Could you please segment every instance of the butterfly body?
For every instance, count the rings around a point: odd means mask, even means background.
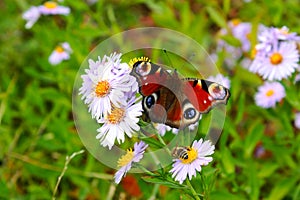
[[[143,96],[143,102],[142,100],[143,109],[147,119],[149,119],[153,122],[165,124],[175,128],[183,128],[198,121],[202,113],[208,113],[215,105],[222,104],[226,104],[230,95],[229,90],[221,85],[210,81],[197,79],[181,79],[178,75],[176,71],[170,72],[162,67],[148,61],[138,61],[133,64],[133,68],[131,74],[136,77],[139,84],[140,92]]]

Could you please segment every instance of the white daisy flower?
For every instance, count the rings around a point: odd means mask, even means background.
[[[48,59],[49,63],[53,65],[56,65],[60,63],[64,60],[68,60],[70,57],[71,52],[72,54],[72,50],[70,46],[67,42],[64,42],[56,47],[55,49],[51,54]]]
[[[227,88],[230,89],[230,82],[229,78],[226,77],[221,74],[217,74],[216,76],[209,76],[207,79],[207,80],[218,83],[218,84],[222,85]]]
[[[276,103],[282,100],[285,96],[285,90],[283,86],[278,82],[266,82],[266,83],[258,88],[258,92],[255,95],[255,99],[256,105],[257,105],[264,108],[268,108],[275,107]]]
[[[25,28],[27,29],[30,29],[35,23],[39,18],[41,14],[38,8],[39,7],[33,6],[28,9],[28,10],[23,13],[22,18],[26,20],[28,22],[25,24]]]
[[[199,121],[195,123],[188,126],[188,129],[191,131],[193,131],[198,128],[199,122]],[[200,115],[199,120],[203,119],[202,118],[202,115]]]
[[[70,8],[68,7],[58,5],[56,2],[52,1],[48,1],[46,2],[42,5],[38,7],[41,14],[46,15],[68,15],[70,12]]]
[[[127,96],[124,94],[137,90],[137,84],[136,80],[133,76],[129,75],[129,66],[125,63],[121,63],[121,54],[114,53],[109,56],[104,56],[102,60],[99,56],[97,61],[89,60],[89,69],[84,70],[87,73],[81,76],[83,80],[82,86],[79,90],[79,94],[82,94],[82,99],[84,99],[84,103],[88,104],[89,110],[93,118],[99,119],[106,115],[111,113],[112,107],[112,103],[116,108],[120,108],[121,105],[126,105]]]
[[[162,136],[164,136],[166,132],[170,131],[175,134],[177,134],[179,130],[175,128],[173,128],[167,125],[160,123],[155,123],[153,124],[156,129],[157,129],[159,135],[160,134]]]
[[[271,81],[276,80],[282,80],[283,78],[287,78],[298,68],[299,54],[295,43],[293,42],[282,42],[278,45],[280,46],[275,46],[264,60],[261,60],[261,64],[257,71],[263,78],[264,79]]]
[[[295,114],[295,117],[294,124],[297,129],[300,129],[300,112],[299,112]]]
[[[138,143],[135,143],[134,145],[134,149],[132,150],[131,148],[127,150],[127,151],[126,155],[123,155],[118,161],[118,166],[121,167],[116,173],[114,177],[115,181],[115,183],[119,184],[123,176],[124,177],[125,177],[127,172],[131,169],[132,165],[132,163],[136,163],[140,161],[143,157],[145,150],[145,149],[149,146],[142,141]]]
[[[132,137],[132,133],[141,129],[138,124],[139,118],[142,114],[142,106],[141,101],[136,103],[136,98],[134,97],[129,100],[126,106],[117,107],[113,106],[111,112],[103,117],[103,118],[98,120],[99,123],[104,123],[101,128],[97,129],[98,134],[95,138],[100,140],[101,145],[105,147],[108,146],[109,150],[114,145],[116,138],[119,144],[124,142],[125,138],[125,134],[130,138]]]
[[[210,143],[212,142],[208,141],[204,141],[203,143],[203,139],[198,140],[200,141],[194,141],[192,147],[187,147],[186,150],[187,156],[186,156],[179,158],[174,159],[175,162],[174,162],[172,166],[173,168],[169,171],[172,173],[172,177],[181,184],[183,183],[183,182],[187,177],[188,176],[190,180],[191,180],[193,176],[196,176],[196,171],[200,172],[202,170],[201,166],[209,165],[207,164],[213,160],[213,158],[211,157],[206,157],[213,154],[214,152],[215,146]]]

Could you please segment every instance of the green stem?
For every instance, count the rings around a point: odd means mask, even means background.
[[[197,193],[193,187],[189,179],[187,177],[186,182],[192,193],[193,197],[197,200],[201,200]]]
[[[155,200],[156,198],[156,196],[159,190],[159,186],[161,186],[159,184],[155,184],[151,195],[148,200]]]
[[[170,150],[168,149],[166,144],[160,134],[157,134],[157,136],[158,140],[166,147],[164,149],[171,155],[172,154]]]
[[[202,173],[200,171],[200,175],[202,184],[202,188],[205,194],[207,192],[207,188],[205,180]]]
[[[143,166],[138,163],[133,163],[134,165],[149,175],[153,176],[157,176],[158,175],[150,171]]]

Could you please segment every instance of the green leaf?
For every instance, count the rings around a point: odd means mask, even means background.
[[[238,109],[239,107],[238,111],[235,121],[235,123],[236,125],[240,123],[242,119],[245,112],[245,100],[246,96],[244,91],[241,91],[243,92],[239,95],[238,104]]]
[[[165,146],[161,143],[155,139],[154,138],[146,137],[140,137],[141,141],[142,140],[151,146],[157,148],[164,148]]]
[[[156,178],[146,177],[142,177],[143,180],[150,183],[158,184],[167,186],[167,187],[180,189],[187,188],[187,186],[179,184],[179,183],[165,179],[161,178]]]
[[[250,129],[249,133],[248,133],[244,144],[245,156],[247,158],[251,157],[253,151],[256,145],[263,135],[264,129],[264,125],[262,124],[260,119],[258,119],[258,120],[254,122]]]
[[[225,19],[220,12],[218,12],[215,8],[211,7],[206,7],[208,13],[213,21],[218,25],[223,28],[226,28],[227,26],[227,24]]]
[[[263,167],[259,170],[258,175],[258,177],[262,179],[262,178],[266,178],[272,176],[270,175],[274,174],[277,169],[278,169],[279,165],[275,163],[263,163],[265,164],[261,166]]]
[[[275,187],[272,189],[270,194],[267,200],[276,200],[283,199],[292,189],[296,184],[299,178],[298,176],[292,176],[294,177],[289,177],[282,180],[276,183]]]
[[[223,149],[221,153],[222,161],[223,166],[227,174],[233,174],[235,170],[234,159],[231,154],[231,153],[228,148],[224,148],[226,149]]]
[[[231,200],[237,200],[246,199],[245,197],[238,194],[232,194],[226,191],[216,191],[212,192],[209,196],[209,199],[215,200],[213,199]]]
[[[286,84],[283,83],[285,88],[286,94],[286,95],[285,99],[294,107],[299,110],[300,110],[300,104],[299,91],[297,91],[297,89],[294,85],[290,85]]]
[[[241,44],[240,40],[231,35],[227,35],[229,34],[225,35],[222,35],[221,38],[222,39],[228,43],[230,45],[236,47],[240,47],[241,45]]]

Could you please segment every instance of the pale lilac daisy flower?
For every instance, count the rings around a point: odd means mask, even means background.
[[[251,44],[249,38],[250,33],[252,28],[251,24],[246,22],[242,22],[238,19],[235,19],[230,21],[229,20],[228,25],[229,29],[221,29],[219,33],[221,37],[218,41],[217,48],[217,52],[221,52],[225,59],[224,60],[225,65],[229,67],[234,67],[236,64],[237,60],[238,60],[243,56],[243,52],[249,52],[250,50]],[[240,44],[236,44],[236,45],[229,43],[223,37],[229,34],[230,34],[240,42]]]
[[[58,5],[56,2],[52,1],[48,1],[38,7],[38,8],[41,14],[46,15],[68,15],[70,12],[70,8],[68,7]]]
[[[252,63],[252,60],[249,58],[245,57],[245,58],[241,60],[240,65],[245,69],[249,69]]]
[[[297,129],[300,129],[300,112],[299,112],[295,114],[295,119],[294,124]]]
[[[251,52],[251,56],[253,59],[253,60],[250,64],[248,68],[248,70],[254,73],[257,73],[259,69],[260,69],[263,64],[263,63],[267,58],[266,54],[268,54],[263,50],[258,50],[256,46]]]
[[[283,86],[278,82],[265,82],[264,85],[263,85],[258,88],[258,92],[255,95],[255,99],[256,105],[257,105],[264,108],[268,108],[275,107],[276,103],[282,100],[285,96],[285,90]]]
[[[251,44],[249,39],[249,35],[251,34],[252,27],[251,23],[246,22],[242,22],[238,19],[236,19],[229,22],[229,27],[231,28],[232,34],[234,37],[238,39],[241,43],[241,48],[244,52],[248,52],[250,50]]]
[[[218,84],[222,85],[227,88],[229,89],[230,87],[230,82],[229,78],[226,77],[221,74],[217,74],[216,76],[209,76],[207,79],[207,80],[218,83]]]
[[[276,46],[277,42],[278,44],[278,39],[276,38],[276,34],[274,29],[273,28],[269,28],[265,26],[261,25],[259,28],[258,39],[259,43],[255,46],[255,49],[259,52],[267,53],[271,51],[274,45]]]
[[[294,83],[300,82],[300,73],[296,75],[294,81]]]
[[[134,145],[134,149],[132,150],[131,148],[127,150],[127,151],[126,155],[123,155],[118,161],[118,166],[121,167],[116,173],[114,177],[116,185],[117,184],[119,184],[122,178],[126,176],[126,174],[131,168],[133,163],[138,163],[143,157],[145,150],[145,149],[149,146],[142,141],[138,143],[136,142]]]
[[[175,161],[172,166],[173,168],[169,171],[172,173],[172,177],[181,184],[183,183],[183,182],[187,177],[188,176],[190,180],[191,180],[193,176],[196,176],[196,171],[200,172],[202,170],[201,166],[209,165],[207,164],[213,160],[213,158],[211,157],[206,157],[213,154],[214,152],[215,146],[211,144],[211,142],[207,140],[208,141],[203,141],[203,139],[198,140],[200,141],[194,141],[192,145],[192,147],[187,147],[187,158],[175,158],[174,161]]]
[[[120,108],[121,105],[126,105],[127,98],[126,94],[134,90],[137,90],[137,85],[136,80],[133,76],[129,75],[130,70],[123,70],[129,68],[126,63],[121,63],[121,54],[114,53],[109,56],[104,56],[102,60],[99,56],[97,61],[89,60],[89,69],[84,70],[87,73],[81,76],[83,80],[82,86],[79,90],[79,94],[82,94],[82,99],[84,99],[84,103],[88,104],[89,110],[93,118],[99,119],[108,114],[111,113],[112,105],[117,108]]]
[[[56,47],[55,49],[51,54],[48,59],[49,63],[53,65],[56,65],[62,62],[62,61],[70,59],[70,55],[72,52],[72,50],[69,44],[70,43],[64,42]]]
[[[125,138],[125,134],[130,138],[132,137],[132,133],[140,130],[140,126],[138,124],[139,118],[142,114],[142,106],[141,101],[137,102],[135,97],[131,97],[133,98],[128,101],[126,106],[117,107],[113,106],[111,112],[103,117],[103,118],[98,120],[99,123],[105,123],[97,130],[98,134],[95,138],[100,140],[100,144],[105,147],[108,146],[109,149],[111,149],[117,139],[119,144],[124,142]]]
[[[35,23],[39,18],[41,14],[38,8],[39,7],[33,6],[28,9],[28,10],[23,13],[22,18],[26,20],[28,22],[25,24],[25,28],[27,29],[30,29]]]
[[[267,57],[263,60],[261,60],[261,64],[257,72],[260,75],[265,79],[270,81],[277,80],[281,80],[285,78],[287,78],[299,67],[298,63],[299,59],[299,55],[295,42],[281,42],[278,46],[274,46],[274,47],[269,53]]]
[[[281,27],[283,28],[273,28],[275,33],[276,38],[279,40],[297,41],[300,41],[300,37],[296,34],[298,33],[293,32],[289,32],[289,28],[288,28],[285,26]]]
[[[279,28],[271,27],[271,28],[260,25],[259,28],[258,40],[259,42],[255,47],[258,52],[260,52],[260,54],[267,54],[271,51],[278,46],[279,42],[282,41],[286,41],[293,42],[300,41],[300,37],[295,33],[290,33],[288,28],[284,26],[285,27]]]

